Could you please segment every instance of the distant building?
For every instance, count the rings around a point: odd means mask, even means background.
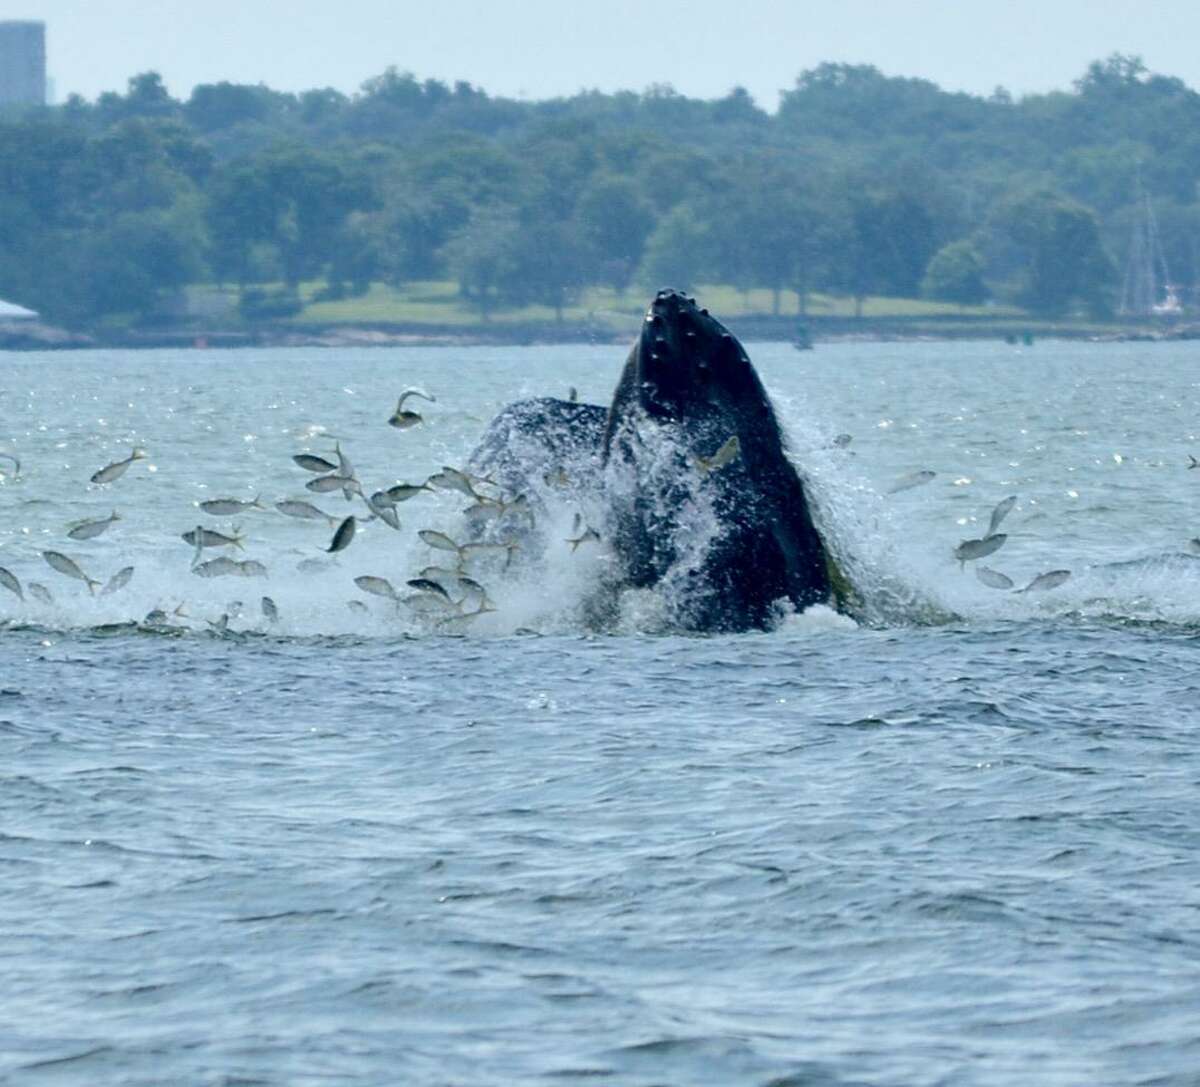
[[[46,101],[46,69],[45,24],[37,21],[0,21],[0,107],[18,105],[44,105]]]

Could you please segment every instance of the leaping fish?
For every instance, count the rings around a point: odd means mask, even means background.
[[[125,587],[131,579],[135,571],[134,566],[128,566],[120,570],[105,584],[100,593],[101,596],[107,596],[116,593]]]
[[[1012,589],[1014,584],[1010,577],[984,566],[980,566],[975,568],[978,580],[989,587],[1002,590]]]
[[[361,486],[357,480],[351,477],[346,477],[334,474],[315,478],[305,484],[305,488],[316,493],[323,494],[341,490],[343,495],[361,493]]]
[[[109,518],[88,520],[75,523],[69,530],[67,534],[69,538],[78,541],[92,539],[100,536],[117,521],[121,520],[120,515],[114,510]]]
[[[998,527],[1014,507],[1017,501],[1017,495],[1012,495],[1000,501],[993,510],[990,518],[988,530],[985,534],[985,538],[995,535]]]
[[[729,438],[711,457],[695,456],[696,465],[702,474],[708,474],[725,466],[738,457],[740,453],[740,441],[736,434]]]
[[[423,418],[418,412],[404,409],[404,401],[410,397],[417,396],[432,402],[436,402],[436,398],[416,388],[410,388],[399,396],[396,408],[392,415],[388,420],[388,424],[398,429],[407,429],[422,422]]]
[[[407,586],[419,592],[430,593],[442,597],[448,602],[453,603],[445,587],[436,581],[430,579],[418,578],[410,579],[406,582]]]
[[[245,538],[236,528],[232,536],[213,530],[197,526],[197,528],[180,534],[183,540],[197,549],[215,547],[234,546],[240,550],[244,550],[243,542]]]
[[[355,517],[351,515],[344,519],[335,532],[329,547],[325,550],[329,553],[334,553],[346,549],[351,543],[354,537],[357,523]]]
[[[420,539],[429,546],[435,549],[461,554],[462,550],[461,546],[443,533],[433,530],[419,530],[417,534]]]
[[[94,595],[96,589],[100,583],[91,578],[70,558],[56,551],[46,551],[41,553],[43,558],[55,571],[68,577],[85,582],[88,586],[90,594]]]
[[[395,589],[387,579],[380,577],[368,575],[364,575],[354,578],[355,585],[362,591],[374,595],[397,601],[398,595]]]
[[[208,578],[223,576],[238,576],[240,572],[240,565],[237,561],[225,556],[221,556],[214,559],[199,563],[192,567],[192,572],[199,577]]]
[[[409,500],[422,491],[433,492],[427,481],[419,485],[404,483],[398,483],[388,488],[384,492],[390,501],[396,503]]]
[[[248,501],[232,498],[215,499],[199,502],[199,509],[212,516],[236,516],[251,510],[264,510],[268,508],[261,502],[261,494],[252,501]]]
[[[955,548],[954,557],[964,566],[967,561],[972,561],[989,555],[998,550],[1007,540],[1007,534],[997,534],[978,539],[966,540]]]
[[[297,500],[286,500],[275,503],[275,508],[281,513],[287,516],[299,519],[318,520],[324,521],[331,526],[337,523],[337,519],[331,515],[325,513],[308,502]]]
[[[1034,591],[1045,591],[1056,587],[1067,581],[1071,576],[1071,570],[1060,569],[1047,572],[1039,575],[1023,588],[1016,591],[1023,593]]]
[[[19,580],[6,568],[0,567],[0,585],[12,592],[24,603],[24,594]]]
[[[474,500],[478,500],[479,496],[474,487],[474,482],[489,482],[485,480],[476,480],[459,470],[449,466],[443,466],[439,472],[429,477],[428,482],[439,488],[454,490]]]
[[[113,482],[121,477],[136,460],[145,459],[146,453],[142,450],[135,447],[128,458],[110,464],[99,470],[91,476],[91,482],[97,484],[107,484]]]
[[[297,454],[292,457],[293,461],[300,467],[308,471],[320,474],[324,474],[337,471],[337,466],[324,458],[311,454]]]

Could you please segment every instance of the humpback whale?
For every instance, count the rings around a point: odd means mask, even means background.
[[[786,453],[782,430],[768,396],[742,345],[722,324],[683,293],[665,288],[651,302],[608,407],[546,397],[509,404],[491,423],[470,459],[471,472],[488,476],[511,494],[528,494],[533,521],[524,550],[535,552],[549,544],[537,527],[550,502],[562,498],[586,509],[610,555],[607,573],[588,612],[601,625],[626,589],[657,589],[662,594],[671,628],[700,633],[770,629],[786,611],[832,601],[831,562],[811,515],[803,483]]]

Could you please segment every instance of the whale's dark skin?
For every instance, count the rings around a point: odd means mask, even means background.
[[[779,618],[777,601],[787,600],[797,609],[832,599],[827,553],[810,515],[803,484],[786,455],[781,430],[768,396],[741,344],[721,324],[679,291],[663,290],[651,304],[607,409],[546,398],[510,405],[494,420],[471,461],[473,471],[489,471],[510,493],[530,489],[528,476],[551,465],[580,493],[600,498],[608,513],[607,540],[616,559],[610,589],[665,587],[673,627],[694,632],[729,632],[770,628]],[[705,506],[718,527],[714,535],[697,543],[688,512]],[[704,462],[736,435],[740,453],[721,467],[705,470]]]

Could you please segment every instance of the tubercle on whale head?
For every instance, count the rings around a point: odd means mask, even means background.
[[[697,306],[695,299],[671,288],[664,288],[658,292],[647,310],[638,342],[638,400],[650,414],[678,417],[712,399],[714,387],[723,385],[731,379],[736,371],[749,366],[748,358],[738,342],[721,323]]]

